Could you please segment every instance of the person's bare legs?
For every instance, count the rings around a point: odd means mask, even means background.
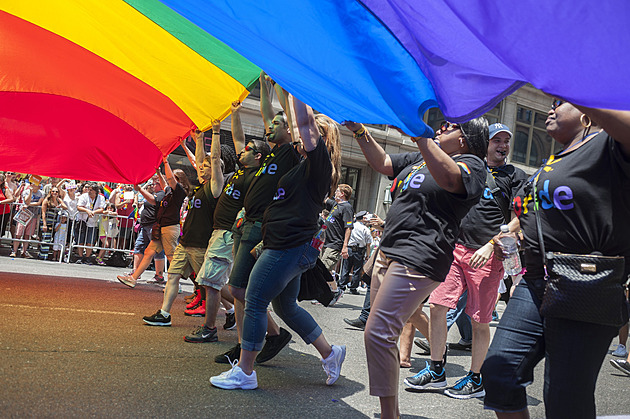
[[[448,331],[447,326],[446,315],[449,309],[448,307],[435,304],[430,304],[429,332],[431,345],[431,361],[442,361],[446,345]]]
[[[626,323],[625,325],[620,328],[618,337],[619,343],[627,347],[627,343],[629,332],[629,323]]]
[[[179,288],[179,281],[182,275],[176,274],[168,274],[168,280],[164,292],[163,304],[161,308],[164,312],[170,313],[173,304],[178,294]]]
[[[418,331],[426,338],[428,342],[430,342],[429,323],[429,318],[427,314],[423,310],[422,304],[412,315],[409,320]]]
[[[154,259],[155,269],[156,274],[159,276],[164,277],[164,276],[165,259],[164,258],[160,259]]]
[[[147,248],[142,259],[137,268],[135,268],[131,276],[136,280],[140,277],[143,272],[147,269],[150,264],[151,260],[154,256],[156,254],[155,250]],[[176,292],[179,290],[177,288]],[[156,269],[157,271],[157,266]]]
[[[399,343],[399,348],[400,368],[411,368],[411,355],[414,337],[416,328],[414,326],[411,322],[407,322],[403,328],[400,336]]]
[[[204,286],[206,293],[206,311],[205,324],[206,328],[211,329],[215,328],[217,314],[219,309],[220,299],[220,291],[212,287],[208,286]]]
[[[477,322],[471,318],[473,337],[472,344],[471,371],[474,373],[479,373],[487,354],[490,342],[490,331],[489,324]]]
[[[398,403],[397,396],[388,396],[386,397],[379,397],[381,412],[380,419],[395,419],[399,417]]]
[[[232,295],[229,290],[228,285],[225,285],[221,290],[221,302],[226,310],[230,310],[233,309],[234,301],[234,299]]]

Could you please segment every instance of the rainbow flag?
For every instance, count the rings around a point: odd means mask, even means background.
[[[22,1],[0,0],[0,41],[11,48],[0,47],[0,107],[3,121],[0,125],[0,149],[3,155],[3,168],[30,173],[35,172],[48,176],[101,180],[135,184],[146,180],[152,175],[164,155],[168,155],[196,127],[207,131],[215,119],[223,120],[229,113],[231,102],[244,99],[258,79],[261,70],[229,47],[159,1],[151,0],[28,0]],[[41,162],[32,156],[47,155]]]
[[[108,199],[110,198],[112,190],[112,188],[106,184],[103,186],[104,194],[105,198]]]
[[[133,211],[129,214],[128,219],[134,218],[132,219],[137,220],[139,216],[139,212],[137,207],[134,207]]]

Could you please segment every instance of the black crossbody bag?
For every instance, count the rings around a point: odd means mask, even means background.
[[[621,326],[627,322],[627,311],[624,307],[625,299],[623,290],[625,258],[620,256],[604,256],[597,252],[590,254],[573,254],[554,252],[546,253],[543,239],[542,226],[535,190],[530,181],[526,187],[526,194],[533,190],[534,207],[539,245],[545,273],[546,286],[540,310],[541,315],[546,317],[567,319],[617,327]]]

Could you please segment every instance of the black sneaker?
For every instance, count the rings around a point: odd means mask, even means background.
[[[455,383],[455,385],[445,390],[445,394],[450,397],[460,399],[468,399],[476,397],[485,397],[485,390],[483,385],[481,375],[479,378],[477,383],[472,375],[472,372],[469,372],[469,374]]]
[[[628,376],[630,376],[630,363],[625,360],[611,359],[609,361],[612,366]]]
[[[204,325],[198,327],[190,334],[184,337],[184,341],[192,343],[197,343],[214,342],[218,341],[217,331],[216,327],[213,329],[209,329]]]
[[[147,324],[153,326],[171,326],[171,316],[165,317],[165,316],[161,314],[161,310],[158,310],[154,315],[150,316],[145,316],[143,317],[143,321]]]
[[[424,351],[424,354],[430,354],[430,343],[420,338],[416,338],[415,340],[414,338],[414,344],[418,347]]]
[[[240,358],[241,346],[239,342],[238,344],[233,347],[224,353],[219,355],[215,356],[214,360],[216,363],[229,364],[234,364]]]
[[[430,363],[426,361],[426,367],[415,375],[414,376],[405,378],[404,383],[409,387],[420,390],[424,389],[435,388],[442,388],[447,386],[445,370],[443,368],[441,373],[439,375],[430,368]]]
[[[233,313],[226,313],[226,320],[224,325],[223,326],[224,330],[232,330],[236,327],[235,314]]]
[[[472,342],[466,342],[461,339],[460,340],[460,341],[456,343],[450,343],[449,345],[449,349],[465,351],[471,351],[472,349]]]
[[[345,323],[351,326],[361,330],[365,330],[366,323],[365,323],[360,319],[359,318],[350,320],[350,319],[345,318],[343,319]]]
[[[356,295],[360,295],[359,290],[358,292],[357,288],[349,288],[349,292],[352,294]]]
[[[256,358],[256,363],[260,364],[268,361],[275,357],[291,340],[292,336],[286,329],[280,327],[280,334],[276,336],[266,336],[266,341],[261,351]]]

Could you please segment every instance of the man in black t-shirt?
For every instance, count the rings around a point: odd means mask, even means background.
[[[326,208],[330,211],[325,223],[327,227],[325,243],[320,258],[329,271],[333,270],[341,258],[348,259],[348,243],[353,228],[354,212],[352,206],[348,201],[352,194],[352,188],[346,184],[340,184],[335,192],[334,200],[330,199],[326,200]],[[343,294],[343,290],[337,287],[336,281],[328,283],[336,296],[330,305],[334,305]]]
[[[156,221],[157,208],[164,197],[164,192],[160,189],[156,190],[157,175],[148,180],[143,188],[136,185],[135,189],[143,195],[145,199],[140,216],[140,230],[134,246],[134,272],[138,267],[151,240],[151,234],[152,228]],[[159,284],[164,283],[163,275],[165,255],[163,250],[162,250],[154,256],[155,268],[155,273],[154,282]],[[147,196],[153,200],[147,200]]]
[[[506,125],[498,123],[489,126],[489,143],[487,157],[488,174],[484,192],[478,204],[473,207],[463,219],[454,253],[454,260],[445,281],[433,291],[429,299],[431,307],[430,323],[431,337],[431,348],[444,348],[447,334],[446,317],[448,310],[456,308],[459,299],[464,291],[468,290],[466,313],[471,317],[473,334],[471,368],[469,374],[444,393],[451,397],[463,399],[475,397],[483,397],[485,393],[480,373],[490,342],[490,332],[489,325],[496,300],[499,283],[504,275],[503,263],[493,256],[493,248],[492,237],[500,232],[500,225],[509,223],[510,215],[510,202],[527,178],[523,171],[511,165],[505,164],[505,158],[509,151],[512,134]]]
[[[201,299],[200,295],[189,304],[189,309],[184,312],[188,315],[193,315],[198,312],[205,314],[205,321],[203,326],[197,328],[190,334],[184,337],[185,341],[193,343],[212,342],[217,340],[217,330],[215,326],[221,295],[221,291],[227,283],[233,264],[233,234],[231,230],[238,214],[242,210],[245,195],[263,161],[270,152],[269,144],[259,140],[245,141],[240,122],[240,103],[232,103],[232,132],[234,145],[237,149],[240,169],[233,174],[216,194],[218,184],[213,187],[213,194],[219,198],[214,212],[213,231],[209,241],[201,268],[198,272],[196,279],[197,283],[205,289],[206,300]],[[219,145],[219,127],[218,123],[213,125],[213,141],[211,147],[213,178],[222,178],[220,166],[221,149]],[[201,137],[197,142],[197,153],[205,154]],[[195,300],[198,300],[199,307],[195,307]]]
[[[239,337],[239,343],[225,353],[215,357],[215,362],[222,363],[232,362],[240,356],[240,345],[245,304],[245,296],[250,274],[256,261],[250,252],[258,244],[262,241],[262,221],[265,210],[272,202],[277,189],[278,181],[299,162],[299,155],[291,144],[292,139],[286,114],[282,112],[275,114],[268,94],[266,75],[261,72],[260,81],[260,102],[266,138],[274,147],[256,172],[244,199],[245,218],[236,222],[234,231],[234,264],[229,280],[229,289],[234,298],[234,306]],[[275,356],[291,340],[291,333],[279,327],[269,314],[267,320],[267,335],[265,345],[256,358],[257,363],[266,362]],[[284,99],[281,89],[276,89],[282,104]]]

